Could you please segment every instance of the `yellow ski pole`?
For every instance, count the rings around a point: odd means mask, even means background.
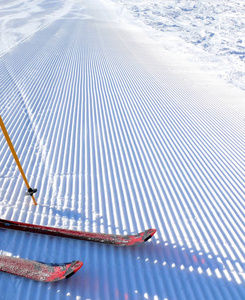
[[[37,205],[37,204],[33,195],[37,190],[38,189],[34,189],[30,188],[30,186],[25,175],[19,160],[12,143],[5,126],[1,117],[0,115],[0,126],[2,130],[9,147],[16,162],[22,176],[24,180],[28,190],[26,193],[26,195],[30,195],[32,198],[35,205]]]

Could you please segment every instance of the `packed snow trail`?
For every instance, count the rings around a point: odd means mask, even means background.
[[[38,188],[36,208],[24,195],[26,188],[4,139],[0,134],[0,218],[76,230],[122,234],[133,234],[148,228],[156,228],[157,232],[150,242],[138,248],[123,249],[83,242],[25,233],[1,230],[1,253],[47,263],[54,263],[62,261],[82,260],[85,267],[68,281],[48,286],[0,273],[0,291],[4,299],[112,299],[244,299],[243,215],[242,211],[244,196],[243,187],[244,161],[243,132],[244,118],[243,109],[244,93],[199,72],[185,61],[159,49],[157,44],[149,39],[137,28],[117,18],[110,2],[88,1],[74,1],[67,11],[31,36],[18,43],[0,58],[0,112],[30,184]],[[42,1],[43,16],[47,13],[49,1]]]

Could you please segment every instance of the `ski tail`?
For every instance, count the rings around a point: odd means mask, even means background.
[[[77,272],[84,264],[80,261],[74,261],[69,263],[59,264],[47,264],[40,262],[24,259],[6,256],[0,255],[0,271],[6,272],[11,274],[38,281],[45,282],[53,282],[68,278]]]

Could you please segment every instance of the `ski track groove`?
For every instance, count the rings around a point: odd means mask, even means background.
[[[242,205],[243,201],[243,159],[242,128],[239,116],[224,105],[215,104],[215,98],[207,99],[210,95],[192,89],[181,92],[177,83],[170,86],[163,79],[155,77],[145,69],[117,37],[116,33],[103,24],[99,27],[95,25],[95,21],[63,19],[38,32],[39,40],[34,36],[13,50],[11,55],[5,54],[1,59],[2,116],[31,186],[38,188],[37,200],[39,205],[35,208],[23,195],[26,189],[4,139],[0,135],[0,183],[4,193],[0,192],[0,210],[3,218],[64,228],[120,234],[136,233],[147,228],[157,228],[157,233],[151,242],[142,247],[126,249],[18,232],[4,232],[4,247],[13,255],[41,261],[52,262],[52,254],[60,262],[65,260],[84,259],[83,271],[73,281],[80,280],[84,286],[83,294],[77,284],[50,285],[47,290],[33,282],[20,279],[16,299],[24,299],[23,284],[28,299],[63,299],[64,295],[98,299],[163,299],[242,299],[245,291],[241,288],[244,259],[242,251],[243,229]],[[2,278],[8,276],[7,291],[14,280],[11,276],[1,274]],[[5,246],[7,239],[12,239],[9,246]]]

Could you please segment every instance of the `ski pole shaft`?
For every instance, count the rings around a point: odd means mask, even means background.
[[[14,148],[14,147],[9,136],[5,126],[1,117],[0,115],[0,125],[6,140],[14,158],[22,176],[26,185],[28,190],[32,190],[31,189],[26,177],[19,160]],[[32,198],[35,205],[37,205],[36,201],[33,195],[31,195]]]

